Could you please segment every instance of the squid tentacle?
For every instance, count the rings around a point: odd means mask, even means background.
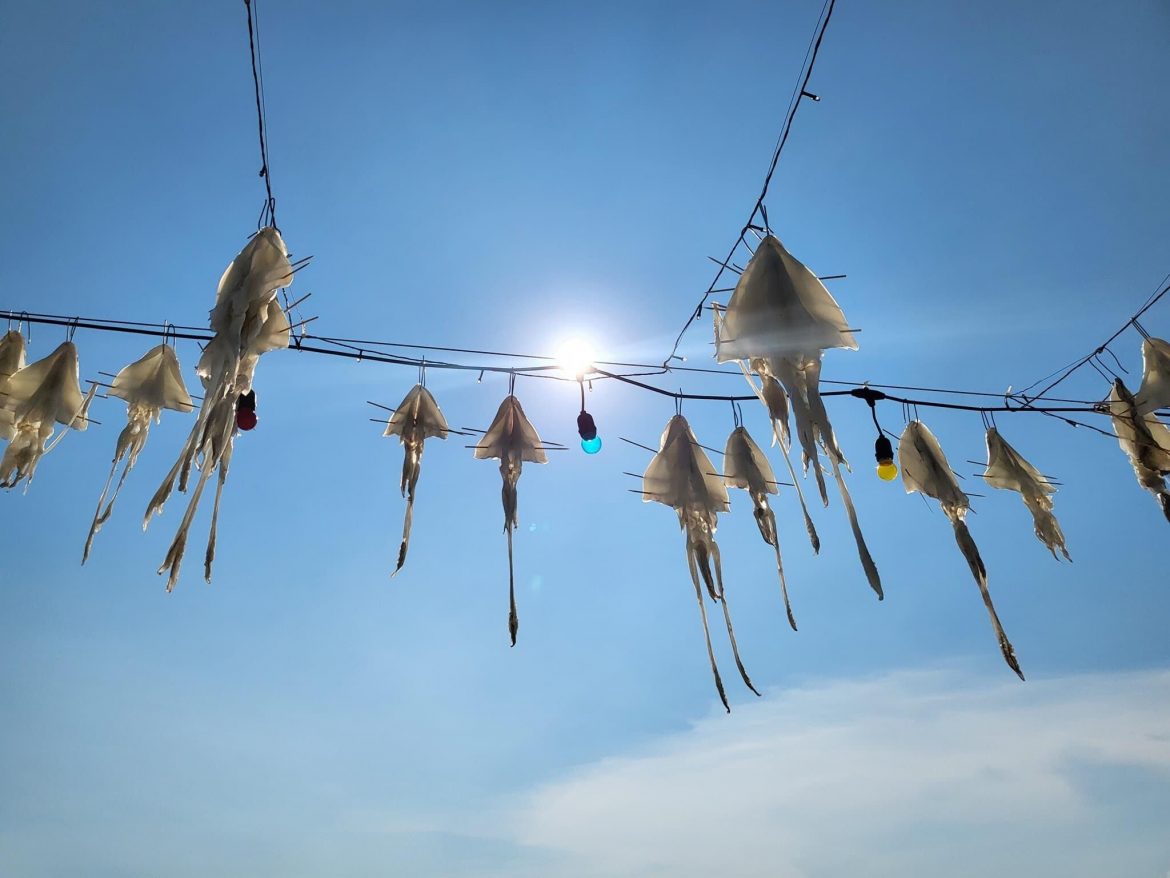
[[[986,570],[976,545],[965,522],[955,515],[952,519],[956,541],[979,587],[983,601],[987,609],[1005,661],[1021,680],[1025,679],[1012,646],[1004,630],[994,607],[988,588]]]
[[[693,553],[688,545],[687,557],[688,565],[700,611],[701,620],[711,669],[720,699],[727,713],[731,713],[729,704],[721,677],[714,656],[702,591]]]

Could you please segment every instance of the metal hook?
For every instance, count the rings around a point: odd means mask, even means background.
[[[426,361],[424,355],[420,361],[418,383],[425,388],[426,384]]]
[[[169,343],[174,349],[177,344],[177,327],[172,323],[168,321],[164,321],[163,328],[163,341],[164,345]]]
[[[1131,322],[1135,329],[1142,335],[1144,339],[1149,340],[1151,337],[1136,317]]]
[[[66,342],[72,342],[79,322],[80,318],[75,316],[69,323],[66,330]]]
[[[509,375],[509,395],[514,396],[515,387],[516,381],[517,376],[515,370],[510,370]]]

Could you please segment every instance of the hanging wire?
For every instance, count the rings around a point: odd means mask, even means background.
[[[259,176],[263,179],[266,191],[266,200],[257,223],[258,230],[267,226],[277,228],[276,219],[276,201],[274,197],[271,182],[265,103],[263,85],[262,62],[259,49],[260,40],[258,14],[258,0],[244,0],[247,16],[248,32],[258,125],[261,165]]]
[[[1013,396],[1026,403],[1048,395],[1051,391],[1087,365],[1092,366],[1094,360],[1107,351],[1116,359],[1109,346],[1127,330],[1132,326],[1145,337],[1149,337],[1138,321],[1141,317],[1170,292],[1170,273],[1168,273],[1138,310],[1115,332],[1088,354],[1034,382]],[[1033,395],[1029,395],[1030,390],[1040,384],[1045,384],[1042,390]]]
[[[1034,397],[1026,404],[1009,394],[999,394],[1002,405],[982,405],[892,395],[883,389],[902,385],[858,384],[848,389],[822,391],[824,397],[850,396],[861,399],[888,400],[903,404],[905,417],[909,420],[911,406],[987,413],[993,417],[995,412],[1032,412],[1058,418],[1071,426],[1082,426],[1095,431],[1099,428],[1066,417],[1072,414],[1108,414],[1107,407],[1098,402],[1072,401],[1062,406],[1051,405],[1065,400]],[[308,344],[288,348],[295,351],[329,356],[356,361],[416,367],[424,381],[426,368],[478,372],[477,382],[488,372],[509,375],[509,392],[514,392],[516,376],[523,375],[578,383],[583,397],[585,381],[559,375],[560,367],[551,363],[521,366],[515,365],[454,362],[396,355],[313,335],[312,340],[334,345],[330,347]],[[179,326],[168,321],[162,324],[131,321],[102,320],[63,315],[46,315],[0,310],[0,319],[18,320],[31,327],[34,323],[62,326],[70,333],[80,329],[149,336],[161,335],[172,344],[181,339],[206,344],[213,337],[210,330]],[[661,388],[640,380],[633,374],[609,371],[595,364],[592,377],[611,380],[673,399],[679,412],[682,400],[699,400],[735,403],[759,400],[755,394],[741,395],[689,393]],[[970,391],[939,388],[923,388],[933,394],[960,396],[991,396]],[[525,356],[531,359],[546,359],[535,355],[518,355],[490,352],[492,356]],[[735,411],[742,424],[742,411]],[[1156,413],[1165,418],[1170,412]]]
[[[748,218],[724,260],[714,260],[720,266],[713,280],[677,336],[670,353],[663,361],[663,368],[669,368],[670,362],[678,357],[678,349],[687,330],[701,316],[702,310],[713,293],[724,273],[729,267],[742,273],[741,269],[731,262],[741,244],[746,244],[745,237],[749,231],[759,227],[753,226],[758,215],[762,215],[765,233],[770,233],[764,204],[783,149],[789,137],[796,114],[804,98],[819,102],[819,97],[807,91],[816,60],[837,0],[826,0],[823,7],[803,62],[797,86],[793,92],[781,131],[777,139],[761,191]]]

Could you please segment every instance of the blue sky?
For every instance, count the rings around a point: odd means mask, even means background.
[[[1168,874],[1170,845],[1153,816],[1170,808],[1170,706],[1163,520],[1113,440],[1033,416],[1000,416],[1003,436],[1064,485],[1055,503],[1075,563],[1057,564],[1036,540],[1020,499],[974,481],[984,430],[977,414],[921,412],[975,496],[970,525],[988,566],[992,595],[1029,681],[1020,684],[1002,662],[975,587],[939,510],[871,475],[872,426],[857,401],[829,402],[840,443],[856,469],[849,482],[888,597],[879,605],[866,586],[839,502],[813,511],[824,549],[812,556],[791,490],[776,502],[798,633],[787,629],[772,560],[739,493],[717,532],[742,655],[764,699],[740,687],[722,638],[714,638],[734,711],[724,717],[712,687],[675,514],[626,492],[650,457],[616,437],[654,444],[674,409],[670,400],[599,382],[588,400],[607,445],[596,459],[572,450],[523,472],[516,551],[521,637],[508,649],[506,560],[497,466],[474,460],[459,437],[427,445],[408,566],[390,581],[402,517],[399,445],[381,438],[364,400],[396,404],[416,378],[414,370],[273,353],[259,367],[260,427],[239,441],[221,515],[215,583],[205,586],[197,569],[209,511],[198,516],[184,578],[171,596],[155,574],[186,500],[177,495],[144,536],[139,517],[190,423],[164,415],[84,569],[77,562],[124,412],[114,399],[94,407],[102,426],[68,437],[43,463],[29,492],[0,496],[0,873],[27,876],[699,875]],[[753,203],[819,3],[382,4],[285,2],[261,7],[273,177],[281,227],[294,255],[317,257],[295,280],[323,334],[550,353],[566,335],[592,336],[606,359],[661,360]],[[849,274],[832,287],[862,346],[825,355],[825,378],[999,391],[1024,385],[1084,353],[1119,326],[1170,269],[1165,94],[1170,13],[1165,4],[840,2],[810,87],[824,99],[802,109],[768,201],[771,223],[790,250],[820,274]],[[221,271],[253,229],[262,196],[242,4],[43,4],[0,3],[1,162],[0,308],[201,324]],[[452,424],[486,427],[508,387],[501,377],[431,372],[428,383]],[[543,437],[573,442],[575,387],[521,379],[516,391]],[[155,341],[79,332],[83,376],[120,369]],[[733,425],[727,404],[692,402],[683,408],[701,441],[720,448]],[[1078,399],[1104,396],[1105,382],[1089,370],[1063,387]],[[742,380],[685,376],[688,389],[741,393]],[[34,326],[29,354],[41,357],[61,341],[60,330]],[[1140,370],[1139,339],[1131,331],[1115,347],[1127,369]],[[705,326],[686,337],[692,363],[711,354]],[[1170,335],[1165,304],[1144,322],[1153,334]],[[746,424],[761,443],[768,435],[761,411],[749,406]],[[882,423],[900,432],[901,408],[885,405]],[[190,385],[197,349],[178,347]]]

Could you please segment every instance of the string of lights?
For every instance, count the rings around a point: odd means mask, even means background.
[[[356,339],[357,345],[340,338],[304,334],[296,337],[289,349],[302,353],[323,355],[354,361],[429,369],[514,375],[582,384],[582,413],[585,413],[584,382],[608,380],[679,401],[687,400],[735,403],[757,400],[756,394],[699,393],[665,389],[638,379],[643,373],[625,373],[606,368],[612,364],[602,361],[590,363],[587,370],[577,377],[565,374],[565,367],[546,355]],[[1109,414],[1107,407],[1097,402],[1033,396],[1026,404],[1018,402],[1014,396],[961,389],[838,381],[826,382],[846,389],[822,391],[824,397],[850,397],[872,403],[882,401],[901,405],[907,413],[919,407],[976,413],[985,415],[1031,413],[1056,418],[1069,426],[1081,427],[1110,436],[1109,432],[1069,417],[1073,415]],[[212,337],[210,330],[182,325],[0,310],[0,318],[16,324],[58,326],[72,334],[78,329],[208,343]],[[383,346],[396,346],[528,361],[537,360],[541,363],[460,362],[387,353]],[[996,398],[997,404],[984,404],[893,394],[889,390],[904,390],[936,396]],[[582,430],[582,438],[599,448],[595,424],[590,421]],[[690,370],[729,376],[737,374],[722,370],[696,369]],[[1159,416],[1170,417],[1170,412],[1160,411]],[[625,364],[640,369],[644,364]]]

